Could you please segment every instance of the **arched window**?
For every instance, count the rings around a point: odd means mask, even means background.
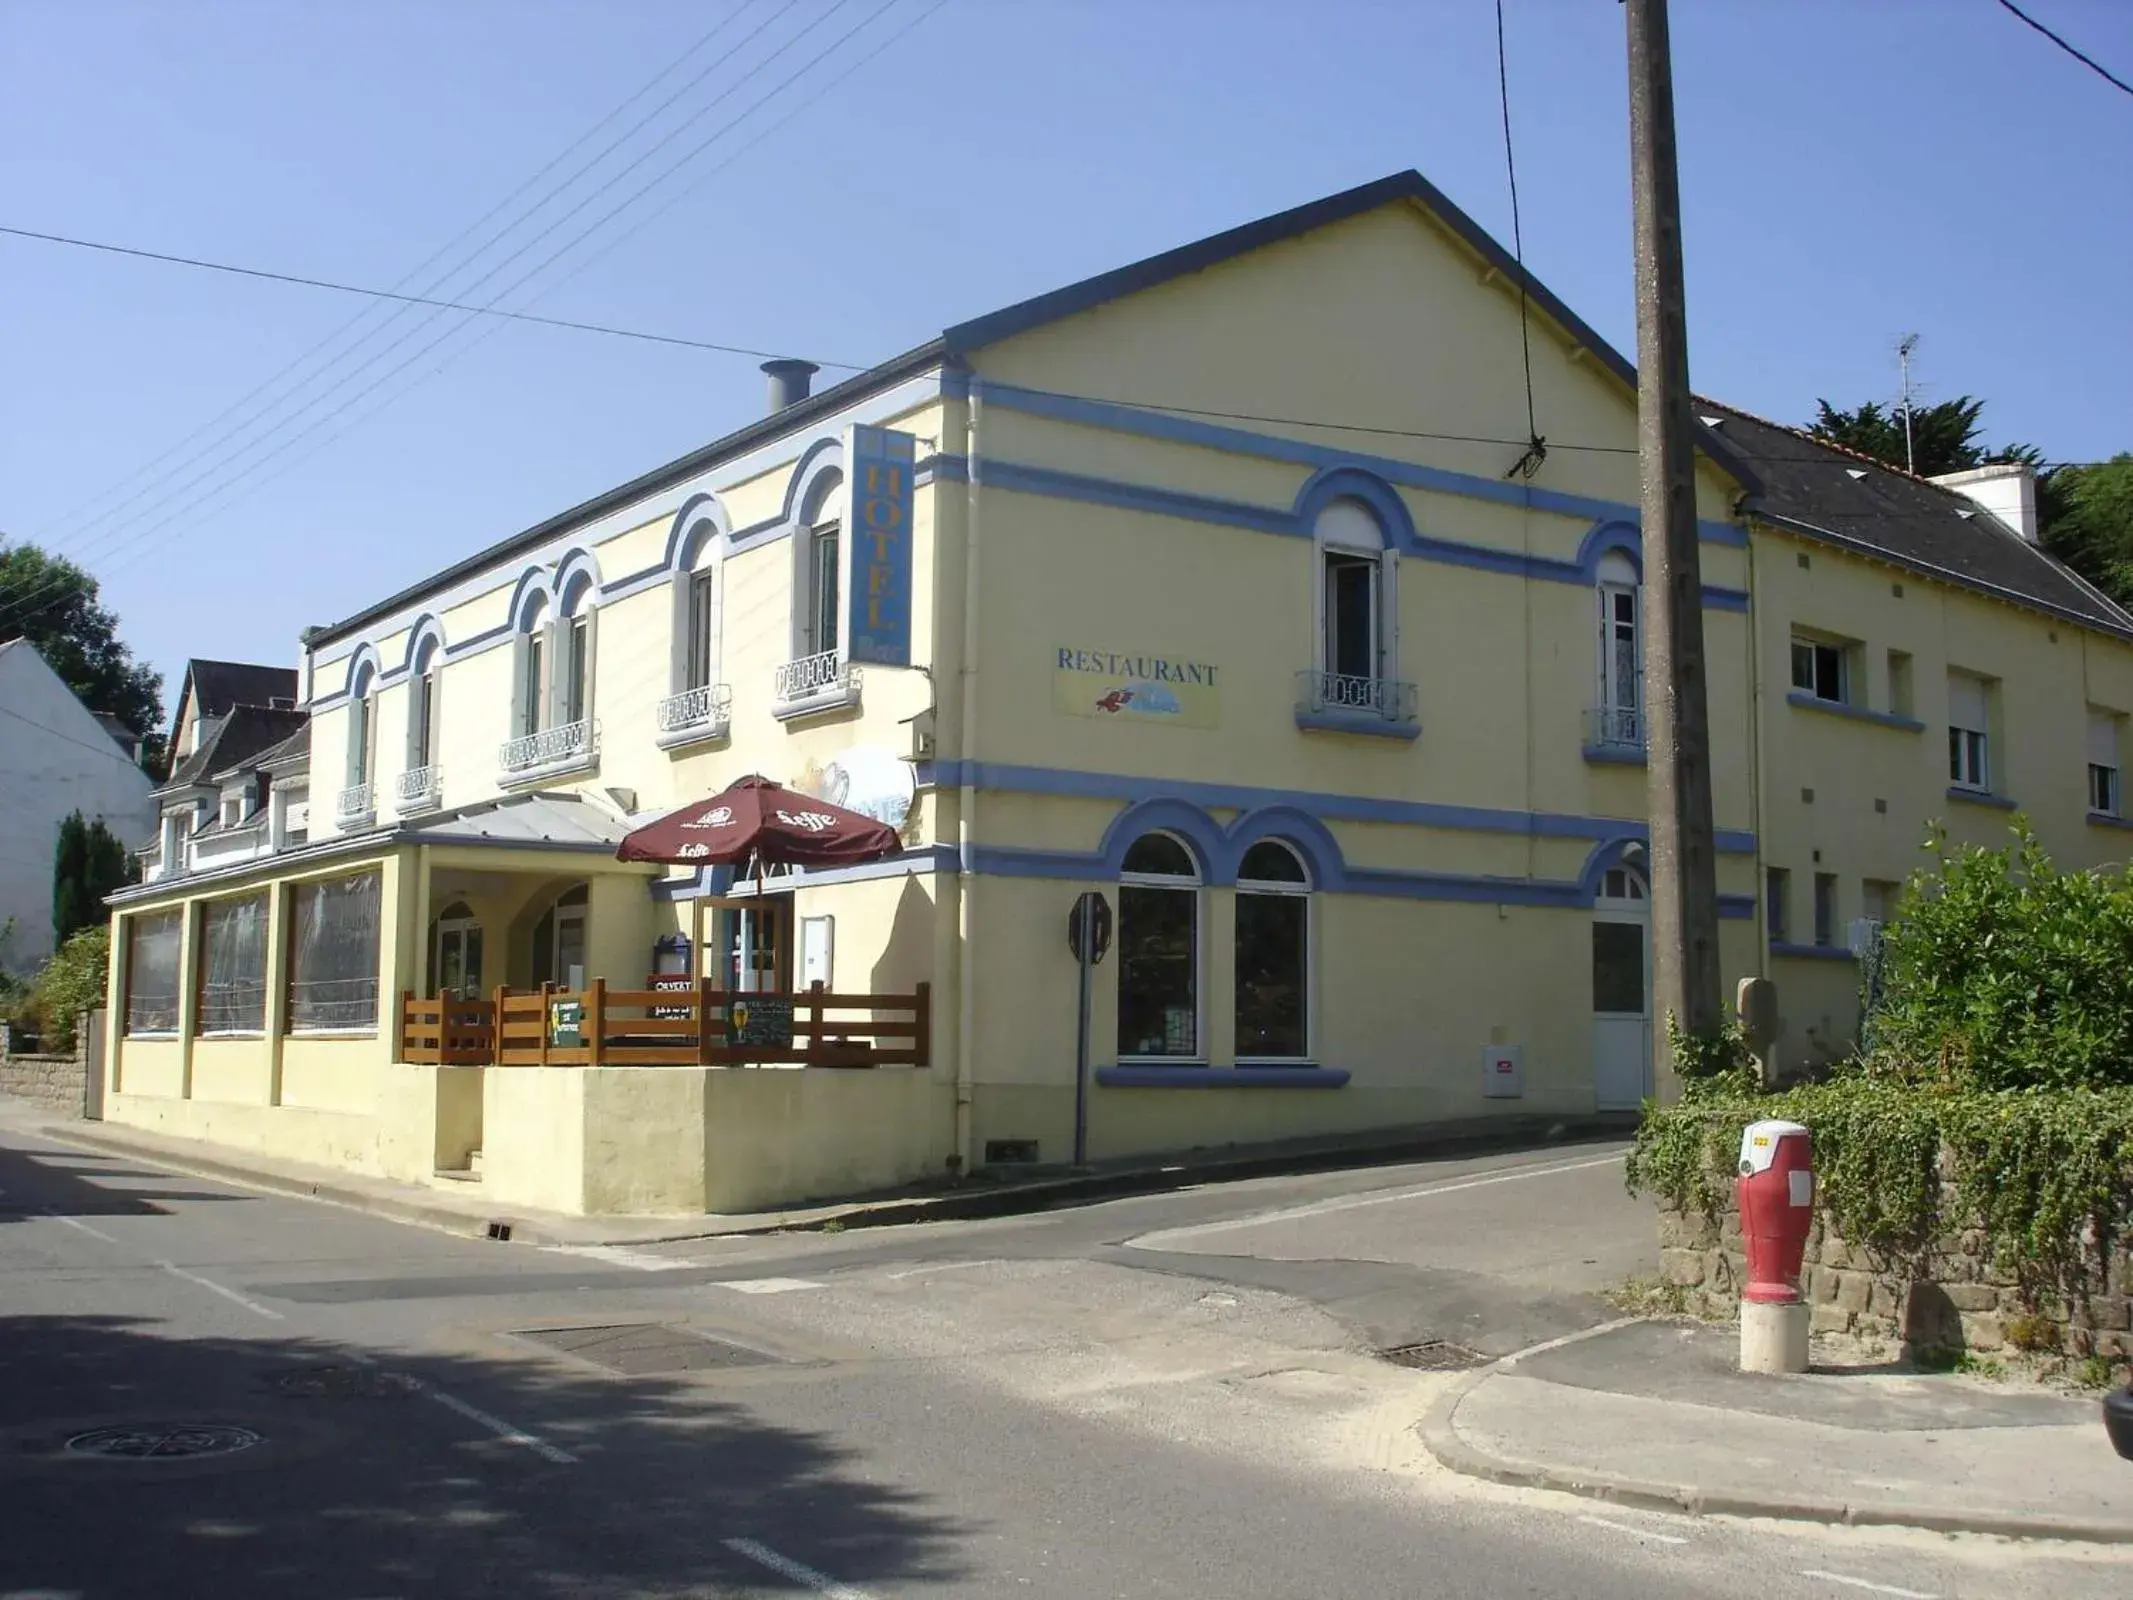
[[[345,783],[336,803],[336,820],[344,825],[360,825],[373,815],[372,779],[375,765],[376,691],[376,668],[373,661],[363,657],[352,666],[348,692],[348,714]]]
[[[1313,710],[1363,710],[1396,719],[1409,714],[1392,682],[1398,677],[1395,588],[1397,558],[1378,513],[1362,499],[1344,495],[1328,503],[1315,519],[1315,644]]]
[[[1598,746],[1637,748],[1645,744],[1642,711],[1642,652],[1639,574],[1626,555],[1618,550],[1608,552],[1601,560],[1597,571],[1598,644],[1595,712],[1591,739]]]
[[[1190,850],[1174,835],[1158,832],[1140,836],[1127,850],[1122,863],[1118,926],[1118,1053],[1121,1058],[1195,1058],[1199,1056],[1199,960],[1200,876]]]
[[[841,643],[839,561],[841,541],[842,472],[825,472],[811,486],[796,535],[795,612],[795,657],[805,657],[838,651]]]
[[[433,635],[421,639],[410,665],[407,766],[410,772],[430,772],[435,768],[438,758],[438,701],[442,648],[437,638]]]
[[[669,748],[721,738],[728,730],[731,696],[721,677],[724,595],[722,526],[714,516],[703,516],[690,524],[681,542],[673,585],[673,621],[670,690],[655,709],[660,744]]]
[[[517,738],[528,738],[539,733],[549,722],[548,692],[547,611],[545,599],[538,595],[527,598],[517,620],[515,654],[513,731]]]
[[[557,609],[553,695],[553,717],[556,725],[574,725],[586,721],[592,714],[593,694],[594,608],[592,602],[593,581],[589,574],[580,574],[563,590]]]
[[[1268,839],[1254,843],[1244,852],[1237,875],[1235,947],[1235,1001],[1236,1051],[1239,1060],[1302,1060],[1309,1056],[1310,980],[1310,878],[1299,853],[1283,841]]]

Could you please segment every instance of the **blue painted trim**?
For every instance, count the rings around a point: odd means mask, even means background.
[[[1757,900],[1754,895],[1722,894],[1718,895],[1718,914],[1722,920],[1752,920],[1756,914]]]
[[[1326,821],[1378,822],[1557,838],[1644,839],[1648,831],[1642,819],[1539,813],[1175,779],[1164,779],[1003,763],[945,760],[933,762],[931,780],[937,787],[960,787],[968,778],[979,790],[1129,801],[1179,797],[1203,808],[1248,811],[1284,805]],[[1716,849],[1728,854],[1753,854],[1755,835],[1744,830],[1718,829]]]
[[[1340,449],[1107,401],[987,381],[981,388],[986,403],[1051,419],[1313,468],[1349,468],[1374,474],[1388,482],[1414,488],[1611,523],[1626,520],[1641,526],[1638,509],[1627,504]],[[1744,527],[1699,518],[1699,537],[1706,542],[1744,548],[1749,538]],[[988,481],[994,463],[986,462]]]
[[[2129,830],[2133,830],[2133,821],[2122,816],[2090,810],[2086,815],[2086,822],[2092,826]]]
[[[1853,962],[1857,959],[1848,948],[1841,946],[1825,946],[1810,944],[1801,944],[1772,940],[1769,946],[1772,956],[1801,959],[1846,962]]]
[[[1420,736],[1419,722],[1396,722],[1374,713],[1363,711],[1312,710],[1299,706],[1294,713],[1298,729],[1385,738],[1412,742]]]
[[[1707,609],[1744,613],[1750,609],[1750,597],[1747,591],[1706,584],[1701,589],[1703,606]]]
[[[1175,1088],[1198,1089],[1240,1088],[1263,1089],[1334,1089],[1347,1085],[1351,1075],[1346,1069],[1311,1066],[1209,1066],[1122,1064],[1096,1067],[1095,1079],[1100,1086],[1118,1088]]]
[[[1612,553],[1624,555],[1642,583],[1642,538],[1638,520],[1634,517],[1627,519],[1616,518],[1597,521],[1581,541],[1576,560],[1579,570],[1597,583],[1599,564],[1604,557]]]
[[[1845,703],[1828,701],[1803,690],[1792,689],[1786,695],[1788,704],[1804,709],[1875,724],[1913,733],[1923,733],[1926,724],[1916,719]]]
[[[449,651],[440,620],[434,613],[425,612],[418,617],[409,633],[408,642],[402,663],[395,673],[396,679],[412,676],[417,668],[421,651],[425,643],[435,644],[434,660],[440,664],[449,659]]]
[[[986,487],[1006,489],[1122,510],[1150,513],[1278,535],[1309,536],[1308,525],[1299,525],[1293,514],[1260,505],[1023,464],[988,456],[982,463],[982,480]]]
[[[817,440],[801,455],[787,481],[779,520],[788,525],[819,520],[823,501],[832,490],[822,482],[833,472],[841,483],[845,467],[842,437],[831,437]]]
[[[690,496],[674,514],[660,562],[645,572],[679,573],[692,570],[705,542],[697,537],[697,529],[707,526],[711,531],[710,543],[721,544],[730,537],[731,525],[723,504],[715,493],[705,492]],[[644,574],[633,574],[621,582],[627,583]]]
[[[1963,788],[1951,785],[1946,792],[1948,799],[1968,804],[2007,811],[2019,809],[2017,802],[2008,797]]]
[[[1598,765],[1616,765],[1643,768],[1649,766],[1646,748],[1640,745],[1598,744],[1588,742],[1581,747],[1585,762]]]
[[[555,614],[559,617],[573,616],[589,594],[597,604],[602,592],[597,561],[589,550],[579,545],[566,552],[556,564],[548,586]]]

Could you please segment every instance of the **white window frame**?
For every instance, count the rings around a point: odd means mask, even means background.
[[[345,787],[353,788],[370,783],[375,768],[376,678],[374,671],[367,662],[359,667],[351,684],[348,705],[349,724],[345,773]]]
[[[1286,839],[1268,838],[1253,841],[1245,853],[1264,844],[1284,850],[1302,873],[1301,881],[1255,879],[1240,875],[1234,888],[1239,902],[1248,895],[1279,896],[1301,899],[1305,905],[1304,919],[1302,1049],[1294,1056],[1249,1055],[1240,1049],[1234,1058],[1239,1065],[1301,1065],[1314,1061],[1317,1036],[1319,901],[1309,864],[1302,852]],[[1232,1010],[1236,1010],[1236,918],[1231,918]]]
[[[521,614],[513,651],[513,698],[511,738],[524,738],[539,733],[549,724],[548,680],[552,667],[548,610],[544,599],[529,600]]]
[[[1373,561],[1369,682],[1387,682],[1399,679],[1397,608],[1398,554],[1380,516],[1364,499],[1344,495],[1329,502],[1314,522],[1312,602],[1313,670],[1322,677],[1336,672],[1329,574],[1336,559]]]
[[[1632,563],[1619,551],[1610,551],[1600,562],[1596,574],[1597,650],[1595,707],[1599,713],[1595,743],[1643,744],[1644,629],[1642,615],[1641,579]],[[1615,614],[1617,599],[1626,597],[1630,603],[1631,681],[1622,684],[1615,648],[1621,623]],[[1620,718],[1627,717],[1636,737],[1627,739],[1613,737]]]
[[[406,766],[412,770],[436,766],[438,753],[437,717],[441,690],[441,651],[432,639],[424,643],[418,652],[408,679],[408,718]]]
[[[680,680],[676,685],[676,691],[711,687],[720,682],[723,585],[721,563],[715,562],[686,573],[682,596],[684,632]]]
[[[1853,646],[1849,643],[1796,628],[1789,637],[1788,680],[1791,691],[1805,694],[1822,704],[1850,705],[1855,703],[1854,696]],[[1836,657],[1838,694],[1834,699],[1821,693],[1818,686],[1818,663],[1811,664],[1808,684],[1798,682],[1798,657],[1802,648],[1816,652],[1828,651]]]
[[[1967,792],[1991,794],[1993,774],[1990,730],[1991,712],[1991,683],[1978,675],[1952,671],[1949,675],[1949,708],[1950,786]],[[1974,684],[1983,713],[1978,719],[1985,726],[1975,727],[1960,719],[1956,703],[1958,683]]]
[[[2117,713],[2093,707],[2088,710],[2087,746],[2087,810],[2093,815],[2117,818],[2123,816],[2122,757],[2124,719]]]
[[[1121,869],[1119,887],[1153,887],[1190,895],[1193,919],[1193,969],[1194,1051],[1188,1055],[1116,1053],[1119,1064],[1205,1066],[1209,1060],[1207,1048],[1207,949],[1206,882],[1195,852],[1186,840],[1168,829],[1151,829],[1129,842],[1128,851],[1142,839],[1159,836],[1171,841],[1182,851],[1190,868],[1189,876],[1129,872]],[[1121,897],[1118,974],[1123,980],[1124,906]]]
[[[844,474],[841,468],[826,470],[807,486],[805,503],[793,526],[790,622],[790,661],[834,651],[841,667],[848,658],[849,644],[843,613],[847,606],[848,561],[844,538]],[[837,610],[833,619],[835,637],[824,643],[821,622],[824,566],[822,546],[833,539],[836,544],[828,564],[828,579],[837,585]]]

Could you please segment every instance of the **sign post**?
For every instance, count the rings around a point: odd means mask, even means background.
[[[1113,920],[1109,904],[1100,892],[1088,891],[1077,898],[1068,918],[1068,943],[1078,962],[1078,981],[1073,1166],[1087,1165],[1087,1105],[1090,1049],[1092,970],[1109,948]]]

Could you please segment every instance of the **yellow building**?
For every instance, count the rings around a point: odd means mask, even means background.
[[[584,1210],[737,1210],[1074,1152],[1078,971],[1065,920],[1092,889],[1116,916],[1090,1000],[1086,1146],[1092,1159],[1490,1117],[1634,1108],[1650,1089],[1634,376],[1622,358],[1418,175],[1402,173],[981,318],[820,394],[805,363],[772,363],[773,410],[756,423],[304,636],[301,671],[310,718],[309,838],[268,858],[163,878],[115,898],[109,1117],[418,1181],[478,1181],[500,1201]],[[1868,718],[1787,718],[1790,629],[1844,643],[1869,711],[1889,647],[1907,650],[1912,720],[1938,726],[1941,662],[1989,677],[2013,775],[2081,742],[2088,705],[2133,704],[2106,682],[2127,622],[2059,614],[1950,574],[1906,576],[1905,629],[1876,610],[1896,561],[1865,536],[1782,524],[1732,414],[1704,430],[1698,472],[1725,969],[1798,980],[1818,1029],[1840,1027],[1850,968],[1763,938],[1759,836],[1808,894],[1810,849],[1826,851],[1848,916],[1863,877],[1900,877],[1892,852],[1946,808],[1920,733]],[[919,1066],[497,1065],[498,1051],[412,1048],[404,995],[640,987],[660,971],[715,989],[908,997]],[[871,810],[900,826],[903,854],[870,867],[742,880],[621,865],[613,846],[630,825],[754,771]],[[1529,476],[1520,313],[1531,316],[1533,407],[1553,447]],[[2070,802],[2045,819],[2087,840],[2077,759]],[[1910,756],[1918,782],[1873,787],[1875,764]],[[2028,657],[2075,666],[2032,682]]]

